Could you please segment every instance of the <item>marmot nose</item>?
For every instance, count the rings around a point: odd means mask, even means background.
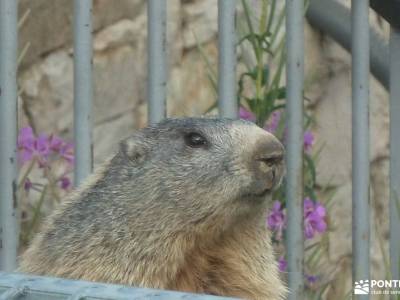
[[[270,134],[269,134],[261,141],[257,150],[256,161],[256,178],[258,178],[261,185],[263,191],[270,191],[278,186],[281,181],[284,171],[284,166],[283,162],[284,156],[284,148],[281,142],[277,138]]]
[[[257,152],[256,158],[258,161],[262,161],[264,163],[269,167],[279,164],[283,161],[284,155],[284,148],[281,142],[274,136],[270,134],[269,134],[267,138],[263,141],[260,144]]]

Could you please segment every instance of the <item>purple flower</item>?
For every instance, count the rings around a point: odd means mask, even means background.
[[[72,143],[68,143],[59,137],[54,135],[53,135],[49,137],[49,142],[50,148],[52,151],[57,153],[69,163],[72,164],[74,163],[74,148]]]
[[[59,152],[59,153],[63,159],[64,158],[70,165],[74,164],[74,147],[72,143],[67,143],[65,142],[62,146]]]
[[[48,158],[51,152],[50,146],[49,139],[47,135],[42,133],[36,138],[35,145],[36,154],[39,159],[39,164],[42,168],[46,165]]]
[[[283,256],[281,256],[278,260],[278,268],[280,272],[285,272],[287,269],[287,262]]]
[[[314,275],[311,275],[305,274],[305,278],[307,282],[311,285],[317,282],[318,280],[318,276]]]
[[[327,229],[327,224],[325,220],[326,214],[326,209],[320,202],[314,202],[308,197],[304,199],[304,233],[307,239],[310,239],[314,237],[316,233],[324,233]]]
[[[265,130],[271,133],[275,133],[279,125],[281,118],[281,112],[277,111],[274,111],[270,116],[270,117],[265,126],[264,127]]]
[[[54,135],[48,136],[45,133],[39,134],[36,138],[31,127],[26,127],[21,129],[18,138],[18,142],[19,158],[22,164],[35,158],[36,158],[40,168],[47,166],[50,155],[55,154],[59,155],[69,163],[73,165],[74,159],[74,152],[73,145]]]
[[[17,145],[19,150],[19,156],[21,163],[24,163],[32,159],[33,154],[34,150],[35,137],[33,133],[33,131],[31,127],[25,127],[20,130],[17,141]]]
[[[59,180],[60,187],[65,190],[68,190],[71,186],[71,181],[68,177],[64,176]]]
[[[250,111],[241,106],[239,109],[239,118],[249,121],[254,122],[256,121],[256,116]]]
[[[267,218],[267,222],[268,226],[269,229],[276,232],[276,239],[281,241],[282,237],[283,230],[286,226],[286,216],[283,210],[282,204],[278,201],[275,201],[272,210],[269,214]]]
[[[72,164],[74,163],[74,147],[72,143],[69,143],[65,141],[59,137],[54,135],[53,134],[50,138],[50,147],[53,151],[57,153],[69,163]]]
[[[24,189],[26,192],[30,192],[29,191],[32,187],[33,185],[29,178],[26,178],[25,182],[24,183]]]
[[[303,141],[304,139],[304,150],[309,153],[311,152],[313,144],[314,144],[314,136],[312,132],[307,130],[307,131],[304,132]]]
[[[54,135],[51,135],[49,138],[49,145],[51,150],[55,152],[59,152],[64,144],[64,140],[59,137]]]
[[[17,143],[19,151],[19,157],[21,162],[24,163],[34,158],[34,157],[38,159],[39,166],[41,167],[45,166],[49,155],[50,155],[50,149],[47,135],[41,133],[36,139],[33,133],[32,127],[26,127],[21,129],[19,134]]]

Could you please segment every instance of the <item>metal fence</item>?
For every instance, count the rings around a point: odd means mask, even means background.
[[[147,299],[178,300],[182,299],[191,300],[229,300],[234,298],[230,298],[205,295],[195,295],[186,293],[170,291],[165,291],[142,288],[134,288],[120,285],[104,284],[82,281],[69,280],[51,277],[45,277],[17,274],[9,274],[0,272],[0,300],[67,300],[124,300]]]
[[[390,151],[391,155],[390,160],[390,246],[391,268],[391,274],[394,279],[400,278],[400,240],[398,236],[400,229],[399,200],[400,190],[400,122],[400,86],[397,81],[400,79],[400,27],[391,26],[390,43],[390,126]],[[398,2],[398,7],[400,10],[400,3]]]
[[[288,128],[287,157],[287,184],[286,188],[288,219],[288,279],[291,299],[301,299],[303,288],[303,221],[302,149],[303,127],[304,11],[304,0],[287,0],[286,5],[287,51],[287,124]],[[368,20],[369,0],[352,0],[352,81],[353,163],[353,280],[368,279],[369,275],[369,123],[368,119],[369,89],[369,27]],[[17,58],[17,0],[0,0],[0,221],[0,269],[7,272],[14,270],[16,266],[17,232],[16,174],[17,94],[16,76]],[[74,120],[76,153],[75,181],[79,184],[92,170],[91,114],[92,108],[92,0],[74,0],[74,7]],[[148,0],[148,89],[149,123],[155,123],[166,116],[166,86],[167,82],[166,49],[166,0]],[[73,293],[71,287],[84,289],[86,297],[100,299],[108,295],[117,299],[127,299],[119,291],[123,290],[140,297],[141,293],[156,293],[139,289],[119,288],[110,285],[90,284],[82,282],[31,277],[19,275],[0,273],[0,292],[7,290],[0,299],[9,299],[13,295],[27,295],[28,291],[32,291],[32,299],[46,299],[33,294],[46,295],[47,299],[83,299],[82,295]],[[238,110],[235,87],[236,44],[235,31],[235,0],[219,0],[218,26],[219,30],[219,58],[218,103],[220,117],[237,117]],[[400,84],[391,84],[390,89],[390,150],[392,154],[390,160],[390,221],[392,233],[400,232],[400,225],[397,204],[399,190],[400,160]],[[390,42],[390,82],[400,78],[400,29],[392,25]],[[399,278],[400,240],[392,234],[390,242],[392,274],[393,278]],[[179,299],[178,294],[158,292],[157,297],[164,299]],[[212,299],[206,296],[185,295],[186,299]],[[397,0],[381,1],[395,3]]]

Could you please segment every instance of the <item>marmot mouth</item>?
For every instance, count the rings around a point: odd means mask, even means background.
[[[267,188],[262,191],[258,193],[248,193],[243,195],[244,198],[263,198],[269,194],[272,190],[269,188]]]
[[[264,189],[262,192],[258,193],[253,194],[257,197],[264,197],[273,190],[269,189],[271,188],[268,188]]]

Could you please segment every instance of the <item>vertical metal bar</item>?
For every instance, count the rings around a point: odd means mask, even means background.
[[[391,27],[390,44],[390,126],[390,245],[391,271],[392,279],[396,279],[400,278],[400,241],[399,237],[400,227],[400,146],[400,69],[400,28]]]
[[[148,101],[148,119],[149,123],[156,123],[165,118],[166,114],[166,0],[148,0],[148,63],[148,83],[147,87]]]
[[[16,262],[18,239],[17,207],[16,190],[16,151],[17,129],[17,86],[16,79],[18,46],[17,48],[17,1],[13,0],[0,0],[0,269],[6,271],[13,271],[16,267]]]
[[[369,241],[370,237],[369,216],[369,176],[370,172],[369,161],[369,74],[370,70],[369,57],[369,0],[352,0],[352,5],[351,9],[352,15],[352,190],[353,240],[353,280],[356,281],[369,279],[369,252],[370,246]],[[364,298],[361,299],[369,299],[368,295]]]
[[[92,52],[92,0],[75,0],[74,3],[74,127],[75,149],[75,185],[81,183],[92,171],[92,158],[93,154],[92,137],[92,104],[93,90],[92,67],[93,63]]]
[[[303,257],[304,253],[303,228],[303,126],[303,92],[304,70],[304,0],[286,0],[286,41],[287,63],[286,73],[287,81],[287,134],[288,139],[287,146],[287,169],[286,186],[288,222],[287,239],[287,249],[288,269],[288,281],[290,292],[288,299],[303,299]]]
[[[219,34],[218,41],[219,54],[218,79],[218,101],[219,115],[222,117],[237,118],[238,114],[238,105],[236,95],[236,43],[235,20],[235,16],[236,0],[218,0],[218,30]]]

